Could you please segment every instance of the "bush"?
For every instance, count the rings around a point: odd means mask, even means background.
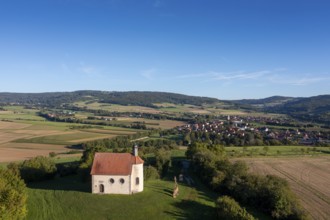
[[[57,174],[62,177],[63,176],[65,176],[77,174],[79,166],[79,162],[68,162],[66,163],[57,164],[56,166],[57,168]]]
[[[50,158],[41,156],[36,157],[29,160],[25,160],[21,165],[20,168],[20,172],[22,179],[24,179],[26,183],[27,182],[39,181],[53,178],[56,173],[57,169],[55,163]]]
[[[216,202],[216,206],[218,217],[218,219],[235,220],[254,220],[255,218],[246,211],[244,207],[243,209],[235,200],[228,196],[221,196],[223,197],[219,197]]]
[[[53,158],[54,157],[57,155],[55,152],[50,152],[49,155],[49,157]]]
[[[0,169],[0,218],[3,220],[24,219],[27,213],[26,204],[26,200],[27,196],[26,187],[23,180],[19,176],[14,174],[14,173],[7,169],[7,170]]]
[[[159,179],[160,177],[158,172],[156,168],[151,166],[147,166],[149,167],[144,167],[144,180],[148,180]]]

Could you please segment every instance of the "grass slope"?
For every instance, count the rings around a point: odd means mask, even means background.
[[[49,181],[32,184],[28,191],[29,195],[28,200],[28,214],[27,219],[31,219],[35,220],[42,219],[71,219],[152,219],[215,219],[214,201],[202,191],[188,186],[180,185],[180,194],[178,198],[174,199],[171,195],[174,184],[170,181],[157,180],[146,182],[144,192],[133,195],[99,195],[91,194],[89,188],[89,183],[81,183],[77,177],[67,177]]]

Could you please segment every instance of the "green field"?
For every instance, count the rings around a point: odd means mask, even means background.
[[[127,106],[115,104],[111,104],[95,102],[92,103],[82,101],[73,103],[75,106],[83,108],[84,107],[86,107],[88,109],[92,109],[96,110],[100,109],[109,111],[124,112],[136,112],[155,113],[159,113],[159,111],[153,108],[146,107],[140,106],[132,106],[134,105]]]
[[[72,176],[49,181],[37,183],[30,186],[28,192],[28,214],[27,219],[35,220],[54,219],[66,219],[70,220],[75,219],[96,219],[100,220],[105,219],[215,219],[214,199],[214,195],[207,194],[198,186],[195,188],[179,184],[180,194],[176,199],[172,198],[172,192],[174,185],[173,181],[157,180],[146,182],[143,192],[135,195],[98,195],[90,193],[90,184],[81,182],[77,177]]]
[[[36,120],[41,121],[45,120],[43,118],[36,115],[37,110],[33,109],[26,109],[21,106],[6,106],[3,108],[7,111],[0,111],[0,119],[13,120]]]
[[[330,148],[328,147],[323,147],[301,146],[267,146],[269,147],[261,146],[249,146],[247,147],[225,147],[225,148],[227,155],[232,156],[251,156],[255,157],[268,156],[288,156],[317,155],[329,155],[330,153]]]
[[[150,113],[157,114],[161,113],[174,115],[179,116],[185,113],[201,114],[222,115],[245,115],[249,114],[250,116],[259,117],[280,117],[280,114],[272,114],[257,112],[246,111],[234,108],[234,106],[223,103],[219,103],[215,105],[206,104],[202,106],[199,106],[187,104],[158,103],[152,103],[159,108],[154,108],[139,106],[127,106],[115,104],[109,104],[94,102],[93,103],[81,101],[79,102],[75,102],[74,104],[79,107],[85,107],[88,109],[99,109],[111,111],[124,112],[133,112]]]
[[[78,131],[74,133],[61,134],[55,135],[50,135],[39,137],[23,139],[19,139],[14,142],[23,143],[30,143],[49,144],[68,145],[76,143],[80,143],[84,141],[97,139],[108,138],[114,137],[116,135],[110,135],[112,134],[107,135],[95,133],[83,132]]]

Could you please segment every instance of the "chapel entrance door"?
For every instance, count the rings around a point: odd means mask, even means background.
[[[105,185],[101,184],[99,186],[99,191],[100,193],[104,193],[104,186]]]

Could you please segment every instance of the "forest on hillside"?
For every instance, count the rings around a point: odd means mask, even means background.
[[[10,103],[29,104],[45,106],[50,107],[56,107],[60,106],[64,104],[70,104],[74,102],[81,101],[97,101],[103,103],[117,104],[124,105],[134,105],[152,107],[156,107],[153,103],[163,103],[184,104],[188,104],[195,105],[199,106],[203,104],[211,104],[219,101],[218,99],[205,97],[191,96],[173,93],[159,92],[142,92],[138,91],[122,92],[93,91],[87,90],[82,90],[84,91],[66,92],[35,93],[0,93],[0,103]]]

